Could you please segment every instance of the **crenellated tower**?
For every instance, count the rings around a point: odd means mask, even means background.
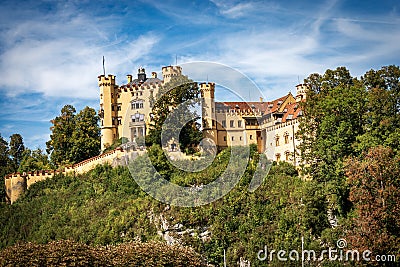
[[[164,83],[168,83],[171,79],[171,78],[175,76],[179,76],[182,75],[182,68],[179,66],[164,66],[166,67],[162,67],[162,71],[163,79]]]
[[[116,121],[117,115],[117,108],[116,110],[117,102],[117,86],[115,82],[115,75],[108,75],[108,77],[102,75],[98,77],[98,85],[100,89],[100,109],[99,113],[101,120],[101,149],[102,151],[113,143],[114,139],[118,139],[117,123]]]
[[[307,92],[308,88],[307,84],[300,84],[296,85],[296,102],[299,102],[306,99]]]
[[[203,122],[202,120],[203,128],[203,135],[205,138],[209,138],[214,141],[215,144],[217,144],[217,134],[215,110],[215,83],[209,82],[207,83],[200,83],[200,88],[202,100],[202,114]]]

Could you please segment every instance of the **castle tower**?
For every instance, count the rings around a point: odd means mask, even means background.
[[[168,83],[171,79],[171,78],[175,76],[179,76],[182,75],[182,70],[180,66],[164,66],[166,67],[162,67],[162,71],[163,79],[164,83]]]
[[[11,192],[11,196],[9,196],[10,200],[11,205],[12,204],[25,192],[27,188],[27,184],[26,175],[22,175],[18,173],[12,175],[10,180],[11,180],[10,184]]]
[[[306,84],[299,84],[297,85],[296,86],[296,102],[299,102],[305,99],[306,99],[306,98],[308,87]]]
[[[215,144],[217,144],[217,132],[216,127],[215,104],[215,83],[208,82],[210,83],[200,83],[200,88],[202,100],[202,107],[203,129],[203,135],[205,138],[209,138],[214,141]]]
[[[98,77],[98,85],[100,89],[100,110],[99,114],[101,119],[101,149],[102,151],[113,143],[114,140],[118,139],[118,134],[116,122],[117,114],[117,110],[116,108],[117,104],[117,100],[115,79],[115,75],[108,75],[108,77],[102,75]]]
[[[143,67],[139,67],[138,72],[138,81],[141,82],[145,82],[146,80],[146,76],[145,69]]]

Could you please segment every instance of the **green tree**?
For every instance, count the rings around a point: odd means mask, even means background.
[[[70,151],[71,156],[74,162],[79,162],[81,161],[97,155],[100,153],[100,128],[98,124],[99,118],[95,110],[89,107],[86,107],[78,113],[74,118],[75,123],[75,127],[72,134],[73,145]]]
[[[391,65],[384,67],[377,71],[373,70],[368,71],[361,79],[367,89],[368,93],[366,106],[368,111],[364,114],[365,122],[364,127],[365,133],[361,136],[358,137],[357,149],[367,152],[370,148],[379,145],[383,145],[391,148],[396,152],[400,152],[400,67]]]
[[[56,165],[65,164],[70,164],[75,163],[99,154],[100,150],[100,129],[98,125],[99,119],[94,109],[86,107],[77,114],[75,108],[71,105],[66,105],[61,109],[61,114],[50,122],[54,125],[50,128],[52,131],[51,138],[46,144],[47,148],[46,150],[50,155],[52,163]]]
[[[181,129],[179,136],[179,141],[181,149],[186,149],[194,145],[198,145],[202,136],[200,129],[200,125],[197,121],[200,117],[194,109],[195,105],[199,103],[199,89],[196,83],[184,76],[173,77],[173,78],[159,90],[156,103],[154,105],[152,111],[152,121],[150,127],[149,134],[146,138],[146,144],[157,144],[161,145],[161,133],[166,134],[165,139],[169,140],[170,136],[168,136],[171,130]],[[169,123],[165,124],[167,118],[170,113],[175,111],[173,118]],[[170,128],[163,132],[163,128]],[[190,121],[186,120],[191,117]],[[183,123],[184,127],[180,127]]]
[[[7,141],[0,135],[0,184],[0,202],[4,202],[5,200],[5,184],[4,180],[6,175],[12,172],[11,161],[9,157],[9,149]]]
[[[345,213],[348,207],[347,198],[348,191],[345,182],[345,177],[343,167],[343,159],[349,156],[356,155],[356,151],[353,147],[357,137],[365,132],[363,128],[364,122],[363,114],[367,111],[365,106],[366,92],[365,88],[361,82],[351,76],[349,72],[346,68],[341,67],[334,70],[327,70],[324,75],[314,74],[309,76],[305,81],[309,86],[309,91],[307,95],[307,101],[301,104],[305,115],[300,122],[298,135],[303,141],[299,147],[301,152],[301,158],[309,165],[305,169],[306,173],[318,182],[323,184],[324,192],[328,204],[328,208],[343,214]]]
[[[9,150],[9,154],[11,157],[13,165],[13,169],[16,170],[17,170],[20,164],[23,157],[23,154],[25,150],[25,146],[24,145],[22,136],[19,134],[14,134],[10,136],[10,141],[9,145],[10,149]]]
[[[48,155],[43,152],[39,147],[38,149],[34,150],[26,149],[23,154],[23,157],[19,166],[18,171],[22,173],[22,172],[35,171],[51,169],[52,167],[49,160]]]
[[[57,165],[64,164],[70,164],[74,162],[73,154],[71,152],[73,145],[73,141],[72,136],[75,126],[75,115],[76,109],[71,105],[65,105],[61,110],[61,114],[50,122],[54,125],[49,129],[53,132],[50,136],[50,140],[46,144],[47,148],[46,150],[50,157],[52,162]]]

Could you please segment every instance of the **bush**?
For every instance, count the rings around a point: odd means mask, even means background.
[[[165,245],[164,243],[156,242],[143,243],[137,242],[126,243],[114,246],[102,246],[94,247],[67,240],[62,240],[44,244],[26,243],[13,246],[0,251],[0,266],[206,266],[201,258],[199,254],[195,253],[193,249],[181,246],[173,245]]]

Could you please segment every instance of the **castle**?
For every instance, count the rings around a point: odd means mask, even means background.
[[[306,98],[307,85],[301,84],[297,85],[295,98],[291,93],[272,101],[246,102],[215,102],[215,82],[199,83],[202,100],[202,124],[203,135],[211,140],[221,149],[231,146],[239,146],[256,144],[260,153],[265,153],[268,159],[279,161],[286,161],[298,166],[299,162],[298,152],[296,148],[300,142],[295,137],[299,122],[298,118],[304,115],[298,104]],[[145,68],[139,67],[136,79],[132,79],[132,75],[127,75],[127,83],[118,87],[115,82],[115,75],[102,75],[98,77],[98,83],[100,90],[101,143],[102,150],[121,137],[126,137],[129,141],[133,141],[138,137],[146,136],[151,120],[151,112],[157,93],[162,86],[170,81],[172,77],[182,75],[182,68],[178,66],[167,66],[162,68],[163,81],[159,79],[156,72],[152,72],[151,78],[146,77]]]
[[[298,102],[306,100],[307,86],[303,84],[296,85],[296,97],[290,93],[273,101],[243,102],[215,102],[215,82],[199,83],[202,100],[202,128],[204,137],[209,139],[220,149],[232,146],[240,146],[253,144],[257,145],[258,151],[265,154],[269,160],[290,162],[297,167],[300,163],[297,147],[301,141],[294,137],[299,125],[299,119],[303,114]],[[125,137],[130,141],[134,141],[138,138],[146,136],[151,120],[151,112],[159,90],[162,86],[170,81],[172,77],[182,75],[182,68],[178,66],[167,66],[162,68],[163,80],[159,80],[155,71],[148,79],[144,68],[139,67],[136,80],[131,75],[127,75],[127,83],[120,86],[116,85],[115,75],[104,75],[98,76],[98,85],[100,90],[101,147],[102,151],[121,137]],[[130,145],[128,144],[58,171],[50,171],[46,170],[34,172],[9,174],[5,177],[6,197],[9,202],[14,203],[22,193],[34,183],[50,178],[59,173],[67,174],[72,173],[78,174],[86,172],[92,169],[97,165],[107,163],[114,165],[118,165],[140,154],[144,153],[143,149]]]

